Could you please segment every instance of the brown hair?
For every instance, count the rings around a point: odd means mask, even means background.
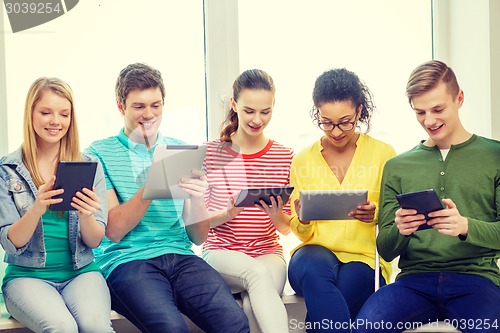
[[[446,84],[448,92],[454,97],[459,93],[460,89],[456,76],[452,69],[443,62],[438,60],[433,60],[424,63],[415,68],[410,75],[406,88],[406,95],[411,106],[412,103],[412,99],[425,93],[435,88],[438,84],[442,82]]]
[[[233,97],[234,101],[237,101],[242,91],[246,89],[255,90],[265,90],[275,93],[275,88],[273,80],[269,74],[262,70],[258,69],[251,69],[243,72],[237,77],[233,84]],[[225,119],[221,126],[220,140],[223,142],[231,142],[231,136],[238,128],[238,117],[236,112],[231,107]]]
[[[160,71],[144,63],[135,63],[129,65],[121,70],[115,85],[115,90],[116,100],[125,108],[126,99],[130,91],[137,89],[143,90],[156,87],[160,88],[163,102],[165,98],[165,89],[162,77]]]

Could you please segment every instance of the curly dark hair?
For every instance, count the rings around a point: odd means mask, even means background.
[[[370,128],[370,120],[375,107],[373,103],[373,98],[372,94],[368,88],[359,78],[355,73],[344,68],[339,68],[323,72],[316,80],[312,96],[314,105],[310,113],[315,123],[319,122],[319,109],[322,104],[332,102],[351,101],[357,110],[361,105],[361,113],[358,121],[366,125],[366,133]]]

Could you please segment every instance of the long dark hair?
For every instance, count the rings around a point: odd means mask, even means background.
[[[274,95],[275,91],[275,88],[273,80],[269,74],[262,70],[258,69],[251,69],[243,72],[236,78],[233,84],[233,98],[235,102],[237,102],[241,92],[246,89],[255,90],[262,90],[271,91]],[[239,125],[237,113],[231,107],[224,121],[221,126],[220,138],[221,142],[232,142],[231,135],[237,131]]]

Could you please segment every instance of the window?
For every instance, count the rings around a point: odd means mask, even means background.
[[[326,70],[337,67],[344,67],[357,73],[372,91],[377,110],[373,117],[370,134],[392,145],[399,152],[412,148],[426,134],[417,126],[404,94],[406,83],[411,70],[419,64],[432,58],[431,2],[418,0],[399,1],[395,0],[367,1],[317,0],[307,1],[267,0],[239,0],[239,51],[240,69],[259,68],[266,70],[274,79],[276,86],[276,103],[273,118],[267,130],[269,136],[297,151],[319,139],[322,132],[312,124],[309,111],[312,107],[312,91],[316,77]]]
[[[4,14],[4,37],[5,41],[8,136],[8,150],[12,151],[21,145],[22,139],[22,124],[26,94],[32,82],[40,76],[56,76],[66,81],[73,89],[82,150],[95,140],[117,134],[123,126],[123,121],[117,109],[114,94],[114,85],[120,70],[130,63],[139,62],[148,63],[162,72],[166,88],[165,108],[161,131],[166,134],[194,144],[206,140],[206,120],[203,13],[203,2],[194,0],[178,1],[150,0],[146,2],[138,0],[123,1],[115,0],[86,0],[79,2],[71,11],[49,22],[21,32],[11,33],[8,18]]]

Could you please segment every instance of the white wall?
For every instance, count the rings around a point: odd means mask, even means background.
[[[493,137],[494,131],[496,139],[500,138],[499,132],[500,120],[500,106],[497,98],[500,86],[500,2],[496,0],[434,0],[435,22],[435,41],[434,46],[435,58],[446,62],[456,73],[460,86],[464,90],[465,98],[464,104],[461,110],[461,120],[468,131],[487,137]]]
[[[7,127],[7,104],[6,83],[6,79],[5,54],[4,39],[1,33],[0,35],[0,156],[5,155],[8,151],[8,143],[7,136],[8,138]],[[3,22],[4,18],[4,6],[0,6],[0,29],[4,26]]]
[[[500,1],[494,0],[490,0],[489,21],[490,26],[489,30],[490,36],[490,75],[491,85],[489,95],[491,102],[492,119],[491,123],[492,129],[492,137],[500,141],[500,98],[498,98],[500,90],[500,15]]]

